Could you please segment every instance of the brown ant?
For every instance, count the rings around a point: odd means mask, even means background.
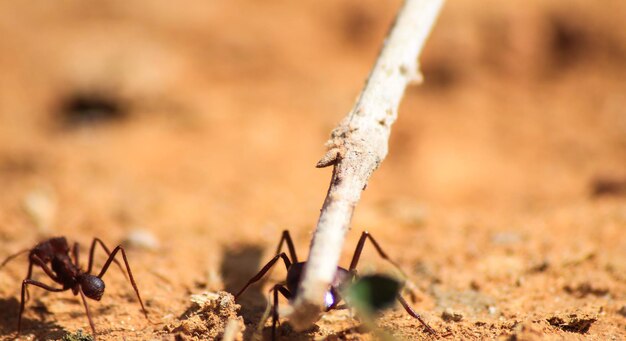
[[[142,301],[123,248],[119,245],[111,252],[100,239],[94,238],[90,248],[87,271],[83,271],[79,263],[79,245],[75,242],[71,250],[65,237],[56,237],[41,242],[31,249],[21,251],[8,257],[0,264],[0,268],[16,257],[24,253],[29,252],[29,265],[27,277],[22,281],[21,298],[17,330],[17,336],[21,331],[21,324],[25,303],[28,298],[27,286],[32,285],[53,292],[63,292],[71,289],[74,295],[80,294],[94,337],[96,332],[85,296],[97,301],[101,299],[105,289],[105,284],[102,278],[113,261],[123,271],[121,265],[115,258],[117,253],[121,252],[130,281],[136,294],[144,314],[148,318],[147,312]],[[97,276],[91,274],[95,248],[98,243],[108,255],[108,259]],[[32,279],[32,271],[34,265],[38,266],[55,282],[63,286],[60,288],[56,288]],[[73,259],[69,256],[71,251]]]
[[[239,298],[249,286],[258,281],[274,266],[279,259],[282,259],[287,270],[287,276],[284,284],[275,284],[270,291],[273,295],[273,304],[271,309],[272,317],[272,340],[276,340],[275,330],[278,319],[278,293],[290,301],[297,297],[298,290],[303,272],[306,266],[306,262],[299,262],[296,253],[289,231],[284,230],[276,251],[276,256],[265,265],[255,276],[251,278],[241,290],[235,295],[235,299]],[[390,259],[373,237],[367,231],[363,231],[359,240],[348,269],[338,266],[333,280],[328,291],[325,293],[325,307],[327,311],[337,308],[342,298],[340,295],[340,288],[356,280],[358,276],[356,269],[358,263],[366,240],[369,239],[376,249],[379,255],[394,266],[404,275],[402,271],[396,263]],[[426,329],[431,334],[436,335],[436,332],[422,319],[420,315],[411,308],[406,300],[398,294],[397,299],[409,315],[417,319]],[[290,257],[281,251],[284,242],[286,242]]]

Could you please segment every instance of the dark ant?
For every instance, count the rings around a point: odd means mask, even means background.
[[[275,265],[278,260],[282,258],[287,270],[287,276],[284,284],[275,284],[270,291],[273,295],[273,305],[271,309],[272,317],[272,340],[276,340],[275,330],[278,319],[278,292],[287,299],[292,300],[297,297],[298,290],[303,272],[306,266],[306,262],[299,262],[296,253],[289,231],[284,230],[277,248],[276,256],[265,265],[255,276],[251,278],[243,288],[234,296],[237,300],[249,286],[258,281]],[[342,299],[340,295],[340,288],[349,283],[353,282],[358,277],[356,269],[362,251],[366,240],[369,239],[376,249],[379,255],[394,266],[404,275],[399,266],[392,260],[387,255],[373,237],[365,230],[359,240],[351,262],[348,269],[338,266],[335,276],[328,290],[325,295],[325,305],[326,311],[336,309]],[[419,314],[412,309],[404,298],[398,294],[397,299],[409,315],[417,319],[426,329],[431,334],[436,335],[436,331],[429,326],[421,317]],[[284,242],[286,242],[290,257],[281,251]]]
[[[22,283],[21,296],[21,301],[18,320],[17,335],[21,333],[21,324],[25,303],[28,298],[27,286],[32,285],[53,292],[63,292],[71,289],[74,295],[80,294],[95,339],[96,331],[85,296],[99,302],[105,290],[105,284],[102,278],[113,261],[127,277],[120,264],[115,258],[116,254],[121,251],[128,275],[130,281],[136,294],[144,314],[148,319],[148,315],[141,298],[130,268],[124,249],[119,245],[111,252],[105,244],[98,238],[94,238],[90,248],[87,271],[83,271],[79,263],[79,244],[75,242],[71,250],[73,260],[70,256],[70,249],[65,237],[57,237],[41,242],[31,249],[21,251],[6,258],[0,265],[0,269],[11,260],[24,253],[29,252],[29,263],[28,274]],[[98,275],[91,274],[95,248],[98,243],[107,254],[108,258]],[[38,266],[55,282],[62,285],[62,288],[56,288],[32,279],[32,271],[34,265]]]

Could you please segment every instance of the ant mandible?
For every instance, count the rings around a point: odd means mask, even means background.
[[[280,284],[274,285],[270,291],[273,295],[273,304],[271,309],[272,317],[272,340],[276,340],[275,330],[278,319],[278,293],[290,301],[297,297],[300,283],[303,272],[306,266],[306,262],[299,262],[296,253],[289,231],[284,230],[276,251],[276,256],[265,265],[255,276],[251,278],[243,288],[235,295],[235,299],[239,298],[249,286],[258,281],[274,266],[279,259],[282,259],[287,270],[287,277],[284,285]],[[369,239],[376,249],[379,255],[394,266],[404,275],[399,266],[387,256],[378,243],[367,231],[363,231],[359,240],[348,269],[338,266],[333,280],[328,290],[325,295],[325,305],[326,311],[336,309],[342,299],[339,291],[342,286],[356,280],[358,276],[356,270],[365,242]],[[428,325],[421,317],[418,313],[413,310],[402,296],[398,294],[397,299],[409,315],[417,319],[426,329],[431,334],[436,335],[435,330]],[[284,242],[286,242],[290,257],[284,252],[280,252]]]
[[[21,251],[6,258],[0,265],[0,269],[14,258],[24,253],[29,252],[29,265],[27,277],[22,281],[21,298],[17,330],[17,336],[21,331],[21,324],[25,303],[28,298],[27,286],[32,285],[53,292],[63,292],[71,289],[74,295],[80,295],[94,336],[96,336],[96,331],[87,302],[85,297],[98,301],[102,298],[105,288],[105,284],[102,278],[113,261],[124,274],[121,265],[115,258],[118,252],[121,252],[130,281],[136,294],[144,314],[148,318],[147,312],[141,298],[130,268],[124,249],[119,245],[111,252],[105,244],[98,238],[94,238],[90,248],[87,271],[83,271],[79,263],[79,245],[75,242],[71,250],[74,259],[70,258],[70,249],[65,237],[56,237],[41,242],[31,249]],[[94,254],[96,245],[100,245],[108,255],[108,259],[97,276],[92,274]],[[32,279],[32,272],[35,265],[41,268],[49,278],[63,287],[56,288]]]

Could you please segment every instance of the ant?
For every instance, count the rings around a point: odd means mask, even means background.
[[[83,271],[79,263],[79,245],[75,242],[71,250],[65,237],[57,237],[40,242],[31,249],[23,250],[6,258],[0,265],[0,269],[10,261],[18,256],[27,252],[29,253],[29,265],[27,277],[22,281],[21,298],[17,330],[17,336],[21,331],[21,325],[25,302],[28,298],[27,286],[32,285],[51,292],[63,292],[71,289],[75,296],[80,294],[93,334],[95,339],[96,331],[87,302],[85,297],[98,301],[102,298],[105,288],[105,284],[102,278],[113,261],[127,277],[120,264],[115,258],[118,252],[121,252],[130,281],[136,294],[144,314],[148,319],[148,315],[141,298],[130,268],[125,251],[122,247],[118,246],[111,252],[105,244],[98,238],[94,238],[90,248],[87,271]],[[108,255],[108,259],[97,276],[92,274],[95,245],[100,245]],[[49,278],[63,287],[56,288],[32,279],[32,272],[35,265],[41,268]],[[73,259],[69,256],[71,251]]]
[[[299,262],[296,253],[292,239],[288,230],[284,230],[276,251],[276,256],[265,265],[255,276],[251,278],[243,288],[235,295],[235,299],[239,298],[249,286],[260,280],[276,263],[280,259],[282,259],[287,270],[287,276],[284,284],[275,284],[269,292],[273,294],[273,305],[271,309],[272,319],[272,340],[276,340],[276,325],[278,321],[278,293],[290,301],[297,297],[299,287],[303,272],[306,266],[306,262]],[[341,287],[352,282],[358,278],[356,268],[360,258],[365,242],[369,239],[376,249],[378,253],[382,258],[390,263],[404,275],[404,273],[396,263],[387,256],[378,243],[367,231],[363,231],[359,240],[348,269],[338,266],[333,280],[328,290],[325,295],[325,307],[327,311],[337,308],[342,299],[340,292]],[[429,326],[421,317],[418,313],[413,310],[402,296],[398,294],[397,299],[409,315],[417,319],[426,329],[430,334],[437,335],[436,331]],[[284,252],[280,252],[284,242],[286,242],[290,257]]]

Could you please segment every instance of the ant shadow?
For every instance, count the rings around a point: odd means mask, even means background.
[[[220,267],[225,291],[235,294],[244,286],[249,279],[256,275],[261,267],[261,258],[264,252],[263,248],[257,245],[245,245],[245,246],[233,248],[226,248],[223,252],[222,262]],[[256,284],[248,288],[245,293],[238,301],[241,306],[241,313],[246,324],[256,322],[261,318],[264,310],[267,298],[262,291],[263,285],[267,280],[263,279]]]
[[[57,324],[52,322],[46,321],[44,319],[47,312],[45,308],[34,308],[40,319],[31,319],[24,317],[22,319],[22,335],[34,335],[36,340],[52,340],[61,339],[68,332]],[[9,298],[0,298],[0,335],[16,335],[19,309],[21,303],[14,297]]]
[[[239,247],[227,248],[223,250],[222,262],[220,267],[225,291],[235,294],[245,285],[248,280],[258,273],[262,265],[262,258],[264,254],[264,248],[258,245],[245,245]],[[240,313],[244,320],[246,327],[244,334],[244,340],[252,340],[259,324],[264,323],[263,318],[264,312],[268,303],[268,296],[262,290],[267,280],[268,279],[264,278],[254,285],[250,286],[243,295],[239,298],[237,303],[241,306]]]

